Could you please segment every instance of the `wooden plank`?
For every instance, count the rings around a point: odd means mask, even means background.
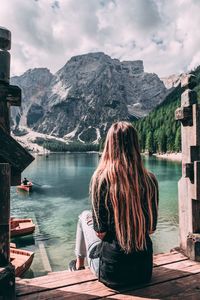
[[[193,276],[192,274],[200,273],[200,264],[196,262],[187,260],[179,262],[170,264],[164,266],[156,267],[154,271],[152,281],[146,285],[142,285],[129,288],[123,290],[124,292],[126,291],[138,289],[142,288],[143,289],[148,286],[152,286],[165,282],[180,278]],[[93,298],[110,296],[116,293],[116,292],[108,288],[99,282],[97,281],[86,281],[88,282],[74,284],[72,285],[67,285],[64,287],[57,288],[58,294],[62,294],[64,300],[65,299],[70,298],[73,293],[76,298],[74,299],[93,299]],[[39,293],[39,299],[55,299],[53,298],[48,298],[50,294],[51,289],[52,297],[56,296],[55,288],[49,288],[48,290]],[[20,297],[20,299],[37,299],[37,297],[35,298],[34,294],[25,294]],[[75,293],[79,290],[79,294]]]
[[[112,298],[114,299],[127,300],[131,299],[132,300],[149,300],[153,298],[151,297],[152,298],[146,297],[139,297],[131,295],[125,294],[121,295],[123,294],[119,294],[119,295],[117,293],[116,297],[119,296],[122,296],[118,298]],[[160,300],[160,298],[155,298],[155,297],[152,299],[156,300]],[[111,299],[112,296],[108,298],[106,297],[103,299]]]
[[[61,271],[49,273],[48,275],[43,276],[30,279],[19,279],[19,282],[26,282],[26,284],[30,284],[37,283],[41,285],[45,283],[53,281],[60,280],[60,277],[65,278],[71,277],[75,277],[76,279],[76,274],[81,276],[81,273],[84,277],[87,274],[92,274],[89,268],[85,268],[87,269],[80,271],[75,272],[77,273],[66,271]],[[160,266],[165,264],[169,264],[175,262],[186,260],[188,260],[188,258],[176,251],[170,252],[172,253],[158,254],[154,255],[154,260],[155,266]]]
[[[161,299],[165,298],[166,299],[181,299],[185,297],[188,297],[184,299],[200,299],[200,274],[196,274],[188,277],[185,277],[171,281],[170,281],[156,285],[147,287],[143,289],[128,292],[128,293],[113,295],[114,296],[109,296],[109,299],[116,299],[120,300],[124,299],[128,299],[132,297],[139,297],[139,299],[150,296],[150,297],[154,299],[156,298]],[[195,298],[190,297],[195,295]]]
[[[159,283],[162,282],[182,277],[186,276],[190,276],[194,273],[200,272],[200,266],[196,263],[194,262],[187,264],[184,262],[180,262],[182,263],[177,263],[175,267],[177,269],[159,267],[155,269],[154,274],[152,281],[148,284],[146,284],[146,286],[154,285]],[[59,291],[68,292],[74,292],[74,293],[78,290],[81,294],[81,298],[84,294],[88,295],[92,295],[96,297],[103,297],[111,295],[115,292],[114,291],[106,287],[102,284],[98,281],[91,283],[92,282],[87,282],[83,284],[60,288]],[[47,299],[45,294],[41,293],[41,299]],[[141,286],[139,287],[143,289],[145,285],[139,285]],[[127,289],[130,290],[130,288]]]
[[[41,283],[38,279],[40,278],[30,280],[26,279],[17,279],[16,283],[16,291],[17,295],[26,295],[27,293],[31,293],[39,291],[44,291],[57,288],[58,287],[68,286],[77,284],[89,281],[93,281],[97,280],[97,279],[88,268],[87,270],[73,272],[63,271],[63,274],[60,274],[60,272],[58,272],[59,274],[54,276],[48,275],[50,276],[45,276],[41,277]]]
[[[174,262],[176,262],[184,260],[188,260],[188,257],[187,257],[183,254],[174,250],[169,253],[159,254],[154,255],[153,261],[154,263],[154,267],[160,266],[173,263]]]
[[[92,279],[94,275],[92,273],[89,269],[83,270],[74,272],[66,271],[54,272],[48,275],[43,276],[30,279],[18,279],[18,282],[32,285],[33,284],[38,284],[42,285],[44,284],[53,282],[58,281],[62,278],[67,279],[73,278],[76,284],[77,280],[76,277],[80,277],[79,278],[87,276],[91,276],[91,280]]]
[[[55,272],[49,274],[45,276],[40,277],[31,279],[18,279],[17,282],[18,283],[17,288],[17,293],[20,294],[24,294],[31,291],[32,292],[34,291],[46,289],[46,287],[52,287],[50,288],[66,286],[66,282],[69,286],[71,284],[75,284],[80,282],[84,282],[90,280],[95,280],[95,276],[91,273],[90,269],[86,269],[86,270],[74,272],[63,271]],[[180,253],[176,251],[173,251],[173,252],[165,254],[158,254],[154,256],[154,260],[156,267],[175,262],[187,260],[185,256]],[[29,284],[31,286],[31,290],[29,286]]]

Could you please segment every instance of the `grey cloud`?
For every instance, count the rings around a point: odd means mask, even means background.
[[[130,1],[126,1],[123,5],[125,10],[126,17],[129,19],[129,23],[130,22],[140,30],[144,30],[148,31],[159,26],[162,22],[158,8],[158,7],[155,1],[151,0],[142,0],[138,1],[134,0],[128,0]],[[121,1],[119,0],[118,1],[117,3],[120,8],[121,5]]]
[[[26,5],[28,6],[21,6],[22,9],[18,9],[15,14],[16,23],[17,29],[18,27],[19,39],[20,37],[20,33],[26,43],[37,48],[38,50],[42,49],[47,51],[52,50],[58,46],[58,42],[54,37],[52,33],[51,26],[53,25],[47,23],[42,26],[41,21],[43,14],[39,7],[35,6],[30,6]]]
[[[153,42],[158,45],[161,46],[165,43],[164,42],[160,37],[154,35],[152,38],[152,42]]]
[[[14,0],[10,1],[2,0],[0,13],[1,25],[10,29],[13,37],[13,50],[12,65],[15,73],[20,73],[31,67],[46,66],[53,72],[62,67],[71,56],[92,51],[102,51],[114,57],[126,60],[143,59],[146,71],[155,72],[162,75],[177,73],[190,67],[195,67],[200,61],[200,53],[199,49],[200,39],[198,27],[199,23],[200,6],[197,0],[188,0],[184,1],[176,0],[172,1],[162,0],[51,0]],[[190,27],[191,34],[187,33]]]
[[[52,9],[59,9],[60,8],[60,4],[59,1],[53,1],[52,6],[51,4]]]

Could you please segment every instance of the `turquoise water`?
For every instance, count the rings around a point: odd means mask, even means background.
[[[13,187],[11,193],[11,215],[21,217],[31,217],[38,226],[34,235],[13,240],[17,245],[17,247],[35,251],[35,257],[31,268],[26,275],[26,277],[38,276],[44,274],[50,269],[46,262],[44,248],[52,270],[56,271],[65,269],[70,259],[74,257],[74,247],[77,217],[82,210],[90,208],[90,203],[88,195],[88,188],[91,177],[98,163],[98,154],[94,153],[90,153],[75,154],[69,153],[67,154],[51,154],[48,159],[43,156],[38,156],[35,160],[26,170],[22,175],[31,179],[35,182],[34,191],[30,194],[20,193]],[[177,182],[181,175],[181,165],[179,164],[153,158],[144,158],[146,167],[154,173],[158,179],[160,191],[159,218],[157,232],[153,235],[154,247],[154,252],[166,252],[178,245],[178,219],[177,196]]]

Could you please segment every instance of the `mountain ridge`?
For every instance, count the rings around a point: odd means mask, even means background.
[[[82,55],[74,56],[57,72],[53,74],[46,68],[36,68],[31,70],[27,70],[23,75],[13,77],[10,83],[18,85],[22,88],[22,109],[15,108],[12,112],[13,127],[15,130],[21,127],[27,127],[34,131],[41,133],[63,138],[67,141],[78,141],[84,143],[98,143],[105,134],[112,123],[119,120],[125,120],[132,121],[147,114],[155,107],[163,101],[168,92],[163,83],[156,74],[144,72],[143,61],[139,60],[135,61],[121,61],[117,59],[113,59],[102,52],[96,52]]]

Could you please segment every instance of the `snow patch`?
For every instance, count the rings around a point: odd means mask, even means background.
[[[96,129],[96,133],[97,137],[96,140],[95,140],[91,143],[95,144],[98,144],[101,138],[101,136],[99,128],[95,128]]]
[[[21,131],[22,130],[26,130],[27,134],[26,134],[22,136],[16,136],[13,134],[12,133],[13,138],[17,141],[24,147],[30,151],[34,152],[35,153],[44,153],[44,148],[36,143],[36,138],[38,138],[39,137],[44,139],[45,140],[55,140],[60,141],[66,143],[67,141],[62,138],[60,138],[53,136],[37,132],[33,131],[29,128],[20,126]]]
[[[77,131],[79,127],[79,124],[78,124],[73,131],[72,131],[64,136],[64,138],[69,139],[73,138],[76,134]]]
[[[77,136],[78,141],[79,141],[84,144],[85,144],[85,140],[84,142],[80,137],[80,136],[82,133],[83,132],[79,133],[78,138]]]
[[[103,124],[104,128],[104,132],[107,128],[108,123],[107,122]]]

